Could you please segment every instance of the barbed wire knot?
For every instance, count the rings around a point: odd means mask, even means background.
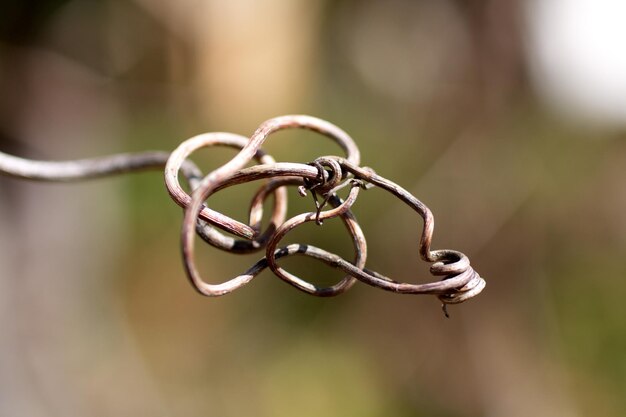
[[[480,293],[487,284],[470,265],[469,260],[462,252],[450,250],[431,250],[434,219],[428,207],[399,185],[379,175],[372,168],[360,166],[360,151],[350,136],[332,123],[306,115],[289,115],[271,119],[261,124],[251,137],[221,132],[202,134],[184,141],[172,152],[149,152],[65,162],[34,161],[0,153],[0,173],[16,177],[46,181],[70,181],[147,169],[165,168],[165,181],[168,192],[175,203],[184,208],[181,242],[183,262],[187,276],[195,289],[205,296],[221,296],[242,287],[268,267],[276,276],[300,290],[312,295],[324,297],[342,294],[359,281],[377,288],[402,294],[432,294],[441,301],[444,314],[449,317],[447,306],[464,302]],[[375,188],[390,193],[416,212],[424,222],[418,245],[418,251],[422,260],[431,263],[430,272],[438,281],[426,283],[406,283],[397,281],[366,268],[367,250],[366,238],[352,211],[360,191]],[[322,156],[307,164],[276,161],[260,147],[276,131],[295,128],[307,129],[332,139],[344,152],[346,156]],[[218,284],[211,284],[202,278],[195,264],[195,235],[200,236],[206,243],[224,251],[240,254],[265,250],[265,255],[242,274]],[[281,240],[291,231],[303,224],[313,221],[320,226],[324,220],[339,217],[351,238],[355,253],[353,261],[348,261],[337,255],[309,244],[299,243],[278,247]],[[257,180],[264,180],[250,202],[248,223],[244,223],[209,208],[208,200],[221,189]],[[277,263],[278,259],[295,255],[306,256],[344,272],[345,276],[335,285],[320,287],[285,270]],[[198,148],[224,146],[239,149],[239,154],[205,176],[189,158]],[[287,195],[285,189],[295,185],[301,197],[311,193],[315,206],[314,212],[301,213],[287,219]],[[262,230],[264,202],[273,195],[273,208],[266,230]],[[187,193],[179,182],[180,172],[191,190]],[[348,186],[349,190],[345,198],[339,197],[338,192]]]

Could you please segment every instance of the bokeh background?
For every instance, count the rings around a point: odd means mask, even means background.
[[[167,197],[160,172],[144,173],[74,184],[41,184],[0,177],[0,416],[626,416],[626,98],[626,9],[619,0],[441,1],[167,0],[2,0],[0,8],[0,150],[31,158],[60,160],[151,149],[173,150],[182,140],[204,131],[230,131],[248,135],[264,120],[281,114],[306,113],[330,120],[349,132],[361,147],[364,163],[410,190],[433,210],[437,222],[433,247],[463,250],[489,284],[480,297],[450,309],[452,318],[445,319],[435,298],[394,295],[359,284],[339,298],[319,299],[303,295],[266,272],[237,293],[218,299],[201,298],[186,281],[179,256],[180,209]],[[416,240],[422,224],[416,215],[383,192],[364,191],[354,209],[369,239],[368,266],[402,281],[423,282],[431,279],[417,256]],[[338,150],[310,133],[288,132],[270,140],[265,148],[279,160],[304,162]],[[246,269],[258,256],[234,256],[201,246],[201,269],[209,281],[219,282]],[[350,243],[340,224],[330,222],[298,231],[292,240],[311,243],[350,257]],[[243,220],[253,187],[233,188],[212,199],[211,204]],[[301,257],[284,263],[293,271],[320,282],[334,282],[338,274]],[[217,149],[200,152],[194,159],[206,173],[235,154]],[[311,202],[290,191],[291,214],[311,209]]]

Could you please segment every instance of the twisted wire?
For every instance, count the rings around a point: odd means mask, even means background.
[[[260,125],[250,138],[230,133],[218,132],[202,134],[184,141],[172,153],[149,152],[63,162],[35,161],[17,157],[0,152],[0,173],[14,177],[45,181],[72,181],[148,169],[164,169],[166,188],[173,201],[184,209],[181,233],[181,247],[184,267],[188,278],[195,289],[205,296],[221,296],[242,287],[267,268],[283,281],[308,294],[324,297],[338,295],[348,290],[358,281],[383,290],[406,294],[430,294],[438,297],[447,316],[447,305],[461,303],[479,294],[485,286],[485,280],[472,268],[465,254],[452,250],[431,250],[434,219],[428,207],[401,186],[377,174],[370,168],[360,166],[360,152],[352,138],[338,127],[324,120],[304,115],[289,115],[271,119]],[[423,225],[418,244],[420,259],[431,264],[430,272],[438,281],[424,283],[409,283],[396,281],[366,267],[367,245],[365,236],[351,209],[362,189],[377,188],[390,193],[412,209],[421,217]],[[308,164],[276,161],[260,148],[271,135],[283,129],[297,129],[311,130],[334,141],[344,152],[345,156],[323,156]],[[265,255],[242,274],[220,283],[209,283],[202,278],[195,261],[195,235],[199,235],[205,242],[221,250],[234,253],[249,253],[265,249]],[[340,218],[351,238],[355,254],[352,262],[326,250],[307,244],[291,244],[279,248],[280,241],[289,233],[305,223],[312,222],[321,225],[325,219]],[[250,202],[248,223],[243,223],[208,207],[207,202],[216,193],[224,188],[259,180],[264,180]],[[278,264],[279,259],[295,255],[307,256],[344,272],[345,276],[334,285],[321,287],[291,273]],[[240,150],[231,160],[204,176],[196,165],[188,159],[199,148],[225,146]],[[301,195],[312,194],[316,211],[301,213],[287,219],[287,194],[285,189],[295,185]],[[265,230],[261,230],[264,203],[271,196],[273,200],[272,214]],[[179,172],[183,175],[192,194],[187,193],[179,182]],[[345,186],[351,188],[344,201],[336,193]]]

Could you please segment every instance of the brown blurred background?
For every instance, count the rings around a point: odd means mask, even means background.
[[[230,131],[248,135],[265,119],[282,114],[307,113],[330,120],[349,132],[361,147],[364,163],[410,190],[433,210],[436,220],[434,247],[463,250],[488,283],[478,298],[451,308],[451,320],[444,319],[435,298],[394,295],[359,284],[341,298],[319,299],[305,296],[266,273],[240,291],[219,299],[205,299],[194,292],[184,277],[178,248],[181,211],[168,197],[159,172],[73,184],[40,184],[0,177],[0,416],[626,416],[626,167],[626,9],[616,1],[425,1],[186,0],[174,2],[162,0],[3,0],[0,7],[0,150],[32,158],[60,160],[151,149],[173,150],[185,138],[206,131]],[[415,214],[382,192],[363,192],[354,209],[369,239],[368,266],[400,280],[422,282],[430,279],[417,254],[416,240],[422,224]],[[288,132],[268,142],[266,149],[278,159],[303,162],[338,150],[309,133]],[[201,246],[202,272],[214,283],[244,271],[258,256],[237,257]],[[349,238],[334,221],[305,228],[293,238],[350,256]],[[215,198],[214,206],[243,219],[252,188],[234,188]],[[292,271],[329,283],[339,275],[300,257],[285,263]],[[193,158],[206,172],[227,160],[235,152],[211,149]],[[292,214],[312,207],[291,189]]]

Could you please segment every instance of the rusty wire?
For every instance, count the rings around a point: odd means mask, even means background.
[[[309,294],[322,297],[340,295],[359,281],[380,289],[405,294],[431,294],[438,297],[447,316],[447,304],[461,303],[479,294],[486,282],[475,272],[464,254],[453,250],[431,250],[434,221],[433,215],[424,204],[399,185],[376,174],[371,168],[360,167],[360,151],[348,133],[326,121],[306,115],[289,115],[271,119],[263,123],[250,138],[229,133],[218,132],[199,135],[185,141],[171,153],[149,152],[63,162],[35,161],[0,153],[0,173],[14,177],[45,181],[71,181],[147,169],[165,169],[165,184],[172,199],[184,209],[181,242],[183,261],[188,278],[196,290],[206,296],[221,296],[242,287],[268,267],[275,275],[296,288]],[[392,194],[415,211],[424,220],[418,248],[421,259],[432,264],[429,272],[440,280],[421,284],[399,282],[366,268],[367,246],[363,232],[351,210],[361,189],[379,188]],[[308,129],[331,139],[345,151],[345,156],[323,156],[308,164],[277,162],[260,148],[270,135],[280,130],[293,128]],[[265,249],[265,256],[240,275],[218,284],[209,283],[202,278],[195,264],[195,234],[214,247],[233,253],[249,253]],[[352,239],[355,255],[352,262],[325,250],[308,244],[291,244],[279,248],[279,243],[288,233],[304,223],[313,222],[321,225],[324,220],[340,217]],[[211,195],[223,188],[262,179],[266,180],[254,195],[250,206],[248,223],[243,223],[209,208],[206,203]],[[276,260],[293,255],[309,256],[347,274],[333,286],[320,287],[289,272],[278,264]],[[239,150],[238,154],[225,164],[204,176],[196,165],[188,159],[197,149],[213,146],[228,146]],[[316,209],[287,219],[287,186],[297,186],[301,195],[312,194],[315,199]],[[273,210],[266,231],[260,230],[265,200],[273,195]],[[180,171],[191,189],[190,196],[179,183]],[[351,187],[344,201],[336,194],[343,187]],[[253,159],[257,165],[246,167]]]

